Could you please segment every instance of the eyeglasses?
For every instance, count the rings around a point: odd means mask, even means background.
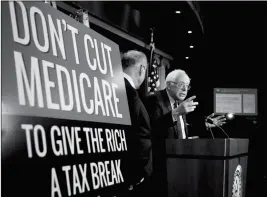
[[[187,84],[180,82],[181,83],[172,82],[171,80],[171,83],[174,83],[176,87],[180,88],[183,87],[184,87],[188,90],[192,89],[191,88],[191,86],[189,85],[185,85]]]

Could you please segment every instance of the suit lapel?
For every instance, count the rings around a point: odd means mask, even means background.
[[[166,108],[168,108],[169,111],[173,110],[172,109],[171,104],[169,100],[169,98],[167,94],[167,90],[165,88],[161,93],[162,99]]]
[[[163,101],[163,105],[169,110],[167,111],[171,111],[172,109],[171,104],[169,100],[169,98],[167,94],[167,90],[165,89],[161,91],[160,92],[159,96],[162,97],[158,99],[162,101]],[[188,137],[188,131],[186,119],[186,115],[183,115],[182,117],[184,122],[184,126],[186,137],[187,139]],[[174,126],[174,130],[177,132],[178,132],[177,129],[178,128]]]
[[[163,101],[163,105],[168,109],[168,112],[171,112],[172,111],[172,107],[168,96],[167,91],[166,89],[165,89],[161,91],[161,94],[160,94],[162,98],[160,99]],[[173,128],[172,132],[173,138],[178,138],[178,131],[179,133],[177,126],[177,124],[173,124]]]

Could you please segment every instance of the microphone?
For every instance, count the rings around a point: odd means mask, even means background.
[[[218,125],[213,123],[212,119],[208,117],[206,117],[206,122],[210,124],[214,125],[220,129],[227,137],[228,138],[230,138],[226,132],[222,129],[223,128]],[[209,128],[210,130],[212,129],[210,128]]]
[[[213,124],[213,122],[210,118],[206,117],[205,118],[205,122],[208,123]],[[210,127],[208,125],[207,127],[209,130],[213,139],[214,139],[214,136],[212,131]]]

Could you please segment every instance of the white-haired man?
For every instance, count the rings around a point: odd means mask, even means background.
[[[166,78],[166,89],[157,92],[153,95],[148,98],[148,102],[147,107],[149,110],[151,116],[152,126],[156,130],[155,134],[161,138],[174,138],[185,139],[189,137],[188,132],[186,120],[186,114],[194,111],[199,102],[192,101],[197,97],[195,96],[186,99],[188,92],[190,89],[190,82],[191,80],[185,71],[180,69],[176,69],[169,73]],[[214,114],[208,116],[213,120],[214,124],[224,124],[225,119],[223,115],[212,119]],[[205,125],[210,127],[213,125]]]
[[[186,120],[186,114],[194,111],[199,102],[194,102],[195,96],[185,99],[190,88],[190,79],[184,70],[178,69],[169,73],[166,78],[166,89],[157,92],[153,95],[149,97],[147,106],[149,110],[155,131],[157,136],[161,138],[172,138],[187,139],[188,135]]]
[[[198,102],[193,101],[197,96],[192,96],[186,99],[188,92],[190,89],[190,78],[184,70],[178,69],[169,73],[166,78],[166,88],[157,92],[153,95],[149,96],[146,101],[146,106],[150,115],[151,123],[152,127],[153,149],[153,162],[154,160],[153,170],[155,181],[155,188],[158,190],[157,193],[167,191],[167,188],[163,188],[163,187],[167,181],[166,179],[166,175],[165,144],[165,138],[181,139],[185,139],[189,137],[188,132],[186,120],[186,114],[193,112],[197,108]]]
[[[152,127],[153,160],[154,187],[156,191],[155,193],[160,193],[164,194],[167,190],[166,186],[167,184],[166,176],[167,172],[166,170],[165,149],[165,139],[170,138],[185,139],[188,135],[186,121],[185,116],[186,114],[194,111],[199,102],[192,101],[196,98],[195,96],[185,99],[190,88],[190,79],[184,70],[175,70],[169,73],[166,78],[166,89],[157,92],[153,95],[149,96],[146,101],[146,106],[148,110],[151,120]]]

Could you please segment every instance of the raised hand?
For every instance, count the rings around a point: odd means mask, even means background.
[[[177,115],[181,115],[189,113],[194,111],[196,107],[197,104],[198,106],[198,102],[195,102],[192,100],[196,98],[196,96],[193,96],[185,100],[181,103],[179,104],[177,108],[175,108],[172,112],[173,116]]]
[[[216,114],[213,113],[207,117],[208,119],[212,120],[213,124],[214,124],[213,126],[211,124],[210,127],[214,127],[214,126],[215,125],[219,126],[221,126],[225,124],[226,123],[226,119],[224,115],[219,116],[215,117],[213,116]]]

